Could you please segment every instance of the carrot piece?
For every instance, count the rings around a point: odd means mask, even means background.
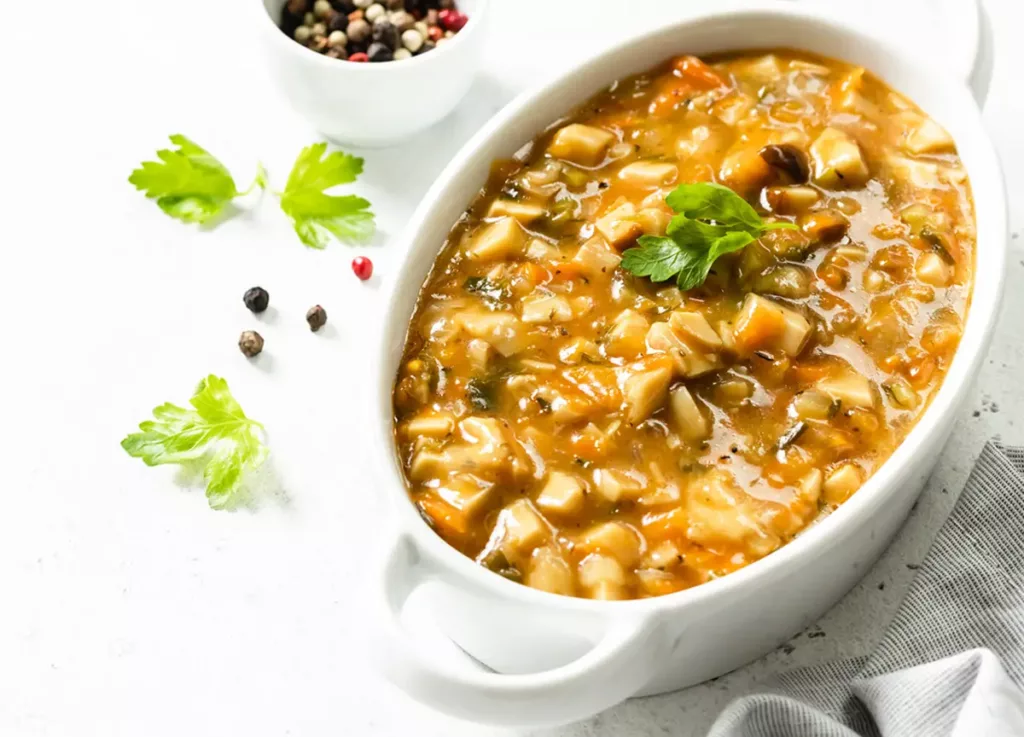
[[[692,88],[699,90],[706,91],[727,85],[726,80],[720,75],[696,56],[685,55],[674,59],[671,65],[675,75],[689,82]]]
[[[829,374],[829,369],[827,365],[816,363],[800,363],[792,366],[790,370],[791,376],[796,380],[799,385],[805,385],[815,383]]]
[[[463,537],[468,531],[468,521],[462,512],[433,495],[424,495],[418,500],[417,504],[423,512],[433,523],[438,533],[446,539]]]
[[[688,527],[688,520],[685,511],[681,506],[666,512],[648,514],[643,517],[641,524],[642,530],[650,546],[669,540],[685,540]]]
[[[735,322],[734,333],[734,339],[738,350],[742,353],[748,353],[766,345],[784,332],[785,328],[785,319],[782,311],[775,307],[771,303],[761,299],[749,299]]]

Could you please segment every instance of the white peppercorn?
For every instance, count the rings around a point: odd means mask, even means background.
[[[402,45],[411,52],[414,53],[419,50],[423,43],[424,37],[415,29],[410,29],[401,34]]]
[[[307,26],[311,26],[316,23],[316,18],[313,12],[306,12],[303,18],[303,24]]]
[[[390,14],[389,19],[392,24],[398,29],[401,34],[413,27],[415,23],[415,19],[409,12],[399,10]]]
[[[328,47],[335,48],[344,47],[347,43],[347,37],[345,33],[341,31],[332,31],[328,37]]]
[[[416,21],[413,27],[420,33],[421,37],[426,38],[428,37],[429,29],[427,24],[423,21]]]
[[[386,11],[383,6],[378,3],[375,3],[366,8],[364,18],[371,23],[384,15]]]
[[[354,5],[359,9],[364,9],[368,8],[372,3],[373,5],[373,0],[353,0]]]
[[[294,38],[298,43],[304,44],[308,42],[311,36],[311,31],[309,26],[302,25],[295,29]]]
[[[316,17],[322,19],[327,17],[327,15],[331,13],[332,9],[329,0],[316,0],[313,7],[313,12]]]
[[[326,25],[323,23],[315,23],[310,29],[313,36],[326,36],[327,32]]]
[[[408,49],[404,48],[400,48],[393,53],[393,59],[397,61],[400,60],[407,59],[412,57],[412,53]]]

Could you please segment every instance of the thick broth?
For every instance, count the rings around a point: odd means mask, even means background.
[[[919,417],[942,381],[959,340],[970,294],[974,246],[973,210],[967,178],[948,135],[909,101],[859,67],[781,49],[701,60],[680,56],[650,72],[620,81],[541,136],[512,160],[496,163],[489,183],[453,229],[422,291],[394,392],[396,441],[415,505],[444,540],[499,574],[556,593],[597,598],[635,598],[669,593],[719,577],[770,553],[843,502],[884,462]],[[719,258],[704,285],[687,292],[630,275],[617,262],[641,234],[663,234],[672,214],[664,198],[678,183],[717,181],[747,198],[766,219],[795,222],[799,231],[772,231],[742,251]]]

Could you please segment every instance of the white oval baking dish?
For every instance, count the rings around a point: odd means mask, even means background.
[[[426,196],[407,226],[408,251],[391,300],[381,348],[374,422],[379,487],[393,505],[397,529],[384,556],[377,602],[381,626],[376,646],[386,675],[411,696],[447,713],[480,722],[523,726],[562,723],[587,717],[629,697],[678,689],[717,676],[770,650],[819,616],[858,581],[896,533],[941,451],[957,411],[984,356],[1000,304],[1007,232],[1005,191],[996,153],[983,127],[979,108],[962,78],[919,63],[827,7],[758,0],[716,5],[602,52],[507,106],[460,151]],[[974,293],[961,344],[941,389],[920,422],[881,469],[844,506],[779,551],[727,577],[666,597],[620,602],[601,602],[557,596],[512,583],[482,568],[443,542],[420,518],[410,501],[393,446],[391,393],[407,327],[420,288],[450,228],[485,181],[491,160],[510,156],[537,133],[616,79],[641,71],[674,54],[791,46],[863,65],[922,107],[952,133],[973,187],[978,232]],[[443,664],[426,654],[397,618],[405,599],[424,583],[429,585],[430,609],[438,627],[468,654],[491,669]]]

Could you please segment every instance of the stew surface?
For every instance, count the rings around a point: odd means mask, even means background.
[[[917,107],[861,68],[799,52],[779,50],[700,59],[685,56],[615,84],[527,145],[513,160],[497,162],[485,188],[453,229],[422,290],[394,391],[395,438],[412,497],[427,522],[450,544],[500,575],[546,591],[605,600],[664,595],[722,576],[772,552],[848,499],[897,447],[934,395],[957,347],[970,297],[975,237],[969,183],[948,134]],[[767,231],[748,246],[717,258],[703,284],[688,290],[633,275],[620,262],[643,235],[664,235],[674,214],[665,198],[678,184],[711,181],[728,187],[751,203],[766,223],[785,221],[798,227]]]

